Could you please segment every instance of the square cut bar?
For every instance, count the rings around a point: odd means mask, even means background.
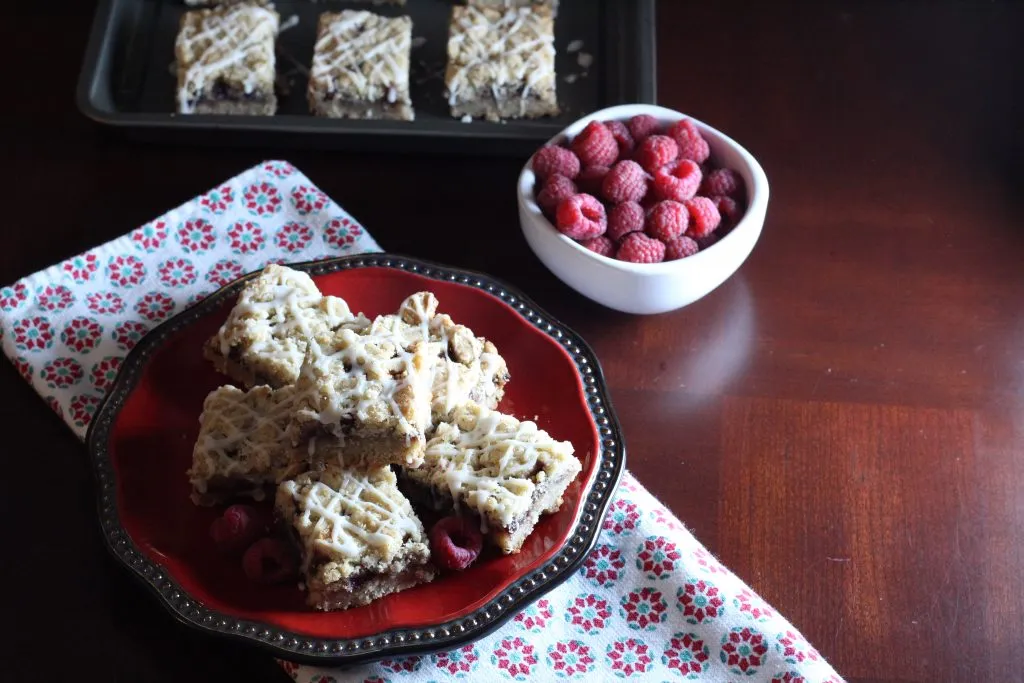
[[[444,78],[452,117],[483,117],[493,121],[505,118],[532,118],[559,115],[556,86],[553,12],[548,7],[495,9],[466,6],[454,6],[452,12],[448,43],[448,61]]]
[[[468,0],[466,4],[476,7],[481,8],[501,9],[506,8],[533,7],[545,7],[550,9],[552,13],[557,14],[558,4],[559,0]]]
[[[403,483],[411,497],[439,510],[465,511],[479,516],[483,530],[489,542],[508,554],[518,553],[542,514],[556,512],[561,505],[564,492],[581,471],[581,464],[574,455],[572,443],[554,439],[535,424],[475,405],[469,404],[455,410],[451,422],[441,422],[428,443],[422,468],[403,470]]]
[[[204,347],[204,355],[221,372],[248,387],[265,384],[276,388],[295,383],[310,339],[316,339],[327,344],[333,337],[335,330],[344,327],[360,328],[368,325],[369,321],[361,315],[354,317],[344,299],[323,295],[308,274],[272,263],[244,286],[225,323]]]
[[[296,382],[297,402],[289,432],[292,443],[306,448],[314,463],[335,462],[366,467],[397,464],[415,467],[422,463],[426,429],[430,426],[431,364],[425,344],[417,343],[406,349],[392,338],[341,329],[327,345],[311,341]]]
[[[206,114],[273,115],[277,107],[275,88],[275,43],[279,28],[279,16],[273,7],[251,2],[246,2],[184,12],[175,44],[178,82],[177,105],[180,114]]]
[[[200,420],[200,431],[194,447],[192,465],[188,472],[194,502],[201,505],[217,504],[234,497],[243,496],[261,500],[265,497],[266,489],[307,469],[309,465],[304,453],[292,447],[285,437],[293,406],[294,387],[287,387],[275,390],[263,385],[245,392],[233,386],[222,386],[210,393],[205,400]]]
[[[320,18],[308,88],[308,99],[311,112],[317,115],[335,118],[415,120],[409,89],[409,80],[412,21],[407,17],[389,18],[365,11],[346,10],[335,13],[323,13]]]
[[[488,408],[496,408],[504,394],[504,388],[509,378],[506,362],[492,342],[482,337],[478,337],[467,327],[454,323],[448,315],[437,313],[439,302],[431,292],[419,292],[408,297],[402,304],[397,314],[380,316],[374,320],[370,328],[371,334],[396,336],[407,349],[417,342],[425,342],[432,361],[432,420],[434,424],[449,417],[454,409],[468,402],[478,403]]]
[[[342,610],[369,603],[383,596],[432,580],[437,572],[430,563],[430,550],[421,521],[417,518],[409,502],[397,489],[395,474],[387,467],[356,471],[330,466],[320,472],[305,474],[279,485],[275,502],[277,515],[290,531],[298,546],[308,603],[319,610]]]

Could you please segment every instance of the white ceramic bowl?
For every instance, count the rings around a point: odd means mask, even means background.
[[[708,142],[715,164],[736,170],[746,183],[748,206],[743,218],[726,236],[707,249],[682,259],[654,264],[636,264],[598,255],[558,232],[541,211],[534,198],[535,177],[531,161],[524,166],[518,181],[518,200],[521,228],[528,243],[535,254],[558,278],[583,295],[609,308],[633,314],[656,314],[681,308],[703,298],[736,272],[751,252],[760,235],[765,218],[769,194],[768,182],[762,167],[748,151],[726,135],[696,119],[663,107],[637,104],[617,106],[597,111],[573,123],[548,142],[555,143],[574,137],[592,120],[625,120],[639,114],[650,114],[665,125],[683,118],[690,118]]]

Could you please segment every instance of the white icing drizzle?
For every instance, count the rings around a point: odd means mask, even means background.
[[[530,510],[534,490],[540,483],[567,470],[578,472],[580,465],[574,457],[572,443],[565,441],[557,441],[531,421],[520,422],[515,418],[471,403],[457,409],[451,421],[439,424],[434,436],[427,444],[423,468],[405,471],[410,478],[450,494],[457,510],[464,505],[486,518],[506,526]]]
[[[318,421],[339,437],[344,436],[339,423],[351,417],[360,423],[380,425],[394,420],[408,443],[422,436],[428,411],[421,405],[403,405],[402,395],[411,396],[414,403],[419,396],[424,404],[429,398],[427,360],[420,347],[407,349],[390,338],[371,333],[361,334],[342,328],[326,349],[312,338],[299,373],[297,387],[306,403],[315,413]]]
[[[363,315],[353,316],[346,302],[338,297],[322,295],[308,274],[272,263],[256,278],[244,287],[235,306],[218,332],[216,342],[222,356],[229,356],[233,347],[241,346],[245,360],[261,368],[274,368],[290,382],[295,380],[302,362],[309,339],[329,337],[335,329],[343,326],[357,329],[370,323]]]
[[[469,98],[474,88],[490,87],[495,101],[501,101],[499,86],[523,86],[520,95],[520,115],[524,115],[527,97],[530,91],[543,84],[554,86],[555,74],[554,62],[555,54],[552,17],[550,11],[544,8],[511,8],[503,10],[482,9],[470,6],[453,8],[452,26],[448,45],[449,65],[446,79],[449,106],[454,106],[466,90],[470,91]]]
[[[351,563],[372,559],[377,564],[390,562],[405,542],[422,540],[423,529],[410,504],[397,489],[395,475],[386,467],[367,471],[347,470],[331,465],[318,475],[306,474],[293,481],[283,482],[279,488],[279,509],[290,500],[294,508],[293,524],[308,550],[302,555],[306,570],[315,550],[331,559]]]
[[[493,350],[493,346],[474,336],[468,328],[455,324],[448,315],[437,315],[438,301],[430,292],[419,292],[408,297],[401,305],[397,314],[376,317],[370,328],[373,334],[389,337],[407,348],[417,341],[426,342],[428,355],[434,360],[432,371],[432,409],[435,415],[447,415],[455,408],[467,402],[475,392],[480,402],[495,402],[501,390],[506,372],[505,360]],[[452,349],[455,345],[462,349],[462,358],[452,358]]]
[[[411,21],[406,17],[388,18],[364,11],[346,10],[338,13],[327,13],[322,16],[319,35],[315,47],[310,79],[310,89],[333,93],[344,93],[348,98],[370,101],[386,100],[392,103],[401,100],[408,103],[409,54],[411,47]]]
[[[205,400],[200,420],[200,430],[193,452],[193,465],[189,475],[197,491],[206,492],[206,482],[212,477],[241,478],[275,483],[295,469],[299,459],[286,441],[285,432],[294,408],[294,389],[290,387],[274,390],[263,385],[246,392],[233,386],[222,386],[210,393]]]
[[[198,93],[202,93],[218,78],[239,82],[246,94],[252,93],[260,83],[273,85],[275,62],[274,45],[279,28],[279,15],[270,8],[246,4],[228,6],[187,12],[176,42],[176,51],[179,67],[179,112],[187,114],[194,113],[195,107],[191,99]]]

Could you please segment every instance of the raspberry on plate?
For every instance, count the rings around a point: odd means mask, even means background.
[[[571,238],[579,240],[589,239],[605,233],[607,223],[604,206],[594,197],[588,194],[577,194],[561,202],[558,206],[556,212],[556,226],[559,231]]]
[[[290,579],[295,575],[297,564],[291,548],[284,542],[279,539],[271,537],[265,537],[252,544],[246,551],[242,560],[243,570],[248,578],[255,582],[267,584],[279,583]]]
[[[610,212],[608,216],[607,237],[616,242],[628,233],[640,231],[644,229],[646,211],[641,205],[635,202],[628,201],[617,205]]]
[[[230,554],[239,553],[244,550],[263,534],[265,526],[258,512],[252,506],[243,504],[236,504],[228,507],[210,526],[210,535],[219,550]]]
[[[632,154],[635,145],[634,140],[626,124],[621,121],[614,120],[604,121],[605,125],[612,134],[618,145],[619,151],[619,158],[627,158]]]
[[[652,135],[656,134],[661,126],[655,117],[645,114],[632,117],[627,123],[627,127],[636,145],[638,145]]]
[[[586,193],[596,196],[601,194],[604,179],[610,169],[606,166],[591,166],[582,170],[576,179],[576,183],[580,191]]]
[[[481,552],[483,541],[478,524],[468,517],[458,516],[451,516],[439,520],[431,529],[429,534],[432,557],[435,564],[445,569],[459,571],[466,569],[474,562]]]
[[[544,183],[541,189],[536,196],[536,201],[546,216],[553,217],[559,203],[563,200],[577,194],[577,188],[573,181],[562,175],[555,174],[550,176]]]
[[[580,161],[572,151],[563,147],[548,145],[543,147],[534,154],[532,165],[534,172],[538,178],[542,180],[556,174],[572,179],[578,175],[581,167]]]
[[[683,118],[670,126],[668,133],[675,141],[679,148],[679,158],[692,160],[698,164],[704,163],[710,155],[710,147],[691,120]]]
[[[633,232],[624,237],[616,253],[616,259],[636,263],[657,263],[663,261],[665,254],[665,246],[663,242],[648,236],[641,232]]]
[[[583,166],[611,166],[617,160],[619,152],[618,145],[611,131],[602,123],[598,121],[592,121],[571,141],[571,148]]]
[[[647,192],[648,187],[646,174],[639,164],[634,161],[624,160],[617,162],[609,171],[602,182],[602,196],[611,203],[616,204],[627,201],[640,201]]]
[[[680,201],[684,201],[695,196],[701,183],[702,176],[700,168],[695,162],[688,160],[683,160],[669,169],[658,170],[655,174],[653,185],[654,193],[661,199]]]
[[[644,140],[637,149],[634,159],[647,171],[653,174],[660,169],[670,164],[678,158],[679,149],[677,144],[671,137],[660,135],[652,135]]]
[[[718,226],[721,220],[719,212],[714,203],[706,197],[695,197],[684,202],[690,214],[690,223],[686,234],[693,238],[702,238],[713,232]]]
[[[697,242],[691,238],[684,235],[682,235],[666,242],[665,261],[676,260],[690,256],[698,252],[700,248]]]
[[[721,168],[710,171],[706,174],[700,188],[700,194],[707,197],[718,196],[737,197],[740,193],[743,185],[742,180],[736,172],[727,168]]]
[[[690,217],[688,209],[684,204],[670,200],[666,200],[655,205],[648,214],[646,221],[645,230],[647,234],[666,243],[686,233]]]
[[[611,258],[615,250],[615,244],[606,236],[603,235],[580,242],[582,246],[598,254]]]

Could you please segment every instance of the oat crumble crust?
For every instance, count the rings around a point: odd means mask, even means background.
[[[328,344],[339,328],[362,329],[370,323],[364,316],[352,314],[347,303],[341,298],[323,295],[307,273],[271,263],[257,277],[246,284],[223,325],[204,347],[204,355],[221,372],[248,387],[265,384],[276,388],[296,382],[310,338]]]
[[[467,6],[454,6],[452,12],[448,42],[448,60],[445,77],[451,116],[458,118],[466,116],[499,120],[503,118],[532,118],[559,114],[556,89],[554,34],[554,18],[551,9],[543,6],[496,9]]]
[[[275,90],[275,43],[279,28],[279,16],[272,6],[254,2],[240,2],[210,8],[186,11],[182,16],[175,44],[178,83],[177,112],[183,114],[225,114],[274,115],[277,105]]]

